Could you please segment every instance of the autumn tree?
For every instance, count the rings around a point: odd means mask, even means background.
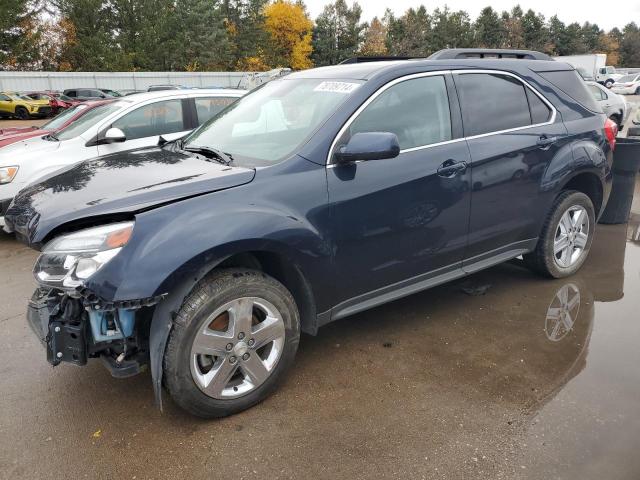
[[[378,17],[374,17],[366,31],[363,43],[359,53],[365,56],[383,56],[387,54],[386,40],[387,34],[387,28]]]
[[[265,8],[265,29],[269,35],[268,46],[266,53],[267,63],[273,67],[290,67],[294,69],[303,69],[312,67],[310,56],[312,49],[311,43],[313,23],[307,15],[303,6],[287,0],[277,0]]]
[[[519,49],[524,48],[524,43],[522,23],[523,12],[520,6],[516,5],[510,12],[504,11],[501,16],[502,24],[502,38],[501,47]]]

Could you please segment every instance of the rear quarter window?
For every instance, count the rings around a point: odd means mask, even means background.
[[[591,93],[588,90],[583,80],[575,70],[565,70],[563,71],[556,71],[538,72],[538,74],[576,101],[589,110],[596,113],[602,113],[602,109]]]

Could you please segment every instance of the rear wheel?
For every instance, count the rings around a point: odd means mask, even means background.
[[[595,213],[593,205],[589,197],[581,192],[573,191],[566,191],[559,195],[547,217],[535,250],[523,256],[526,264],[533,270],[541,274],[555,278],[562,278],[573,274],[580,268],[586,259],[593,239],[595,224]]]
[[[15,111],[15,114],[18,118],[22,120],[26,120],[30,118],[29,112],[28,112],[26,108],[22,107],[17,107]]]
[[[293,363],[299,340],[299,315],[294,299],[286,288],[276,280],[259,271],[244,269],[226,269],[215,272],[200,283],[185,300],[179,312],[169,338],[164,360],[165,384],[171,396],[182,408],[195,415],[206,418],[223,417],[246,409],[265,399],[275,388]]]

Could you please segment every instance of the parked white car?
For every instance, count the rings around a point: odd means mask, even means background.
[[[205,122],[246,93],[246,90],[222,89],[201,89],[197,90],[173,90],[144,93],[128,96],[95,108],[64,129],[55,134],[32,138],[4,147],[0,151],[0,227],[4,225],[4,214],[12,199],[22,188],[58,170],[88,159],[113,153],[156,145],[161,136],[168,141],[184,136],[196,127]]]
[[[620,132],[623,128],[627,119],[631,109],[623,96],[615,93],[599,83],[592,81],[586,81],[587,87],[597,101],[601,106],[604,113],[618,125],[618,129]]]
[[[635,73],[633,74],[625,75],[619,79],[611,86],[611,90],[617,94],[621,94],[640,95],[640,73]]]

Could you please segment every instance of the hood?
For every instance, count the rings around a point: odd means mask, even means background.
[[[34,126],[30,126],[28,127],[10,127],[0,128],[0,138],[1,140],[3,136],[8,135],[13,135],[21,133],[29,132],[40,129],[40,127]]]
[[[256,174],[253,169],[227,166],[200,157],[155,147],[109,155],[80,163],[51,175],[41,181],[20,191],[5,214],[5,222],[8,230],[14,230],[20,238],[33,246],[38,247],[51,231],[69,222],[88,221],[93,217],[109,215],[131,216],[137,212],[186,198],[233,187],[251,182]]]
[[[22,141],[34,137],[41,136],[51,133],[47,130],[35,129],[33,130],[29,130],[22,132],[15,132],[11,134],[0,135],[0,147],[2,147]]]
[[[30,161],[34,158],[39,159],[44,159],[43,155],[46,155],[59,149],[63,142],[45,140],[41,137],[50,132],[46,132],[41,135],[32,136],[30,135],[25,135],[17,138],[17,141],[12,143],[1,150],[0,151],[0,164],[6,164],[8,159],[13,164],[20,165],[25,162]]]

